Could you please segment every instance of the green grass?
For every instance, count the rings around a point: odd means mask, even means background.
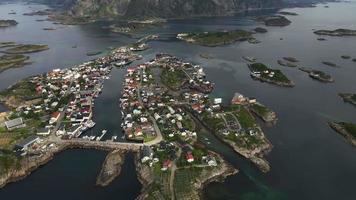
[[[254,64],[250,64],[249,67],[251,71],[256,71],[261,72],[261,77],[269,80],[286,83],[290,83],[291,81],[283,74],[281,70],[273,69],[269,68],[265,65],[261,63],[252,63]],[[270,71],[268,72],[273,72],[275,73],[273,77],[272,77],[267,76],[269,75],[262,72],[266,70]]]
[[[247,39],[252,37],[252,34],[249,32],[241,30],[233,30],[235,31],[218,32],[198,33],[192,33],[187,36],[186,35],[186,39],[190,39],[194,40],[194,42],[201,45],[210,46],[216,46],[228,44],[232,43],[239,40],[247,40]]]
[[[255,119],[247,109],[243,107],[240,107],[242,108],[238,111],[233,113],[236,115],[236,116],[242,127],[243,128],[252,128],[256,126],[256,121]]]
[[[10,88],[0,92],[0,96],[14,96],[20,98],[30,97],[34,97],[37,95],[36,92],[35,87],[36,87],[34,83],[28,82],[30,81],[26,79],[17,83]]]
[[[263,116],[267,115],[270,111],[268,108],[260,104],[255,104],[251,105],[251,108],[257,113],[262,116]]]
[[[344,122],[340,122],[339,125],[340,125],[349,133],[356,139],[356,124]]]
[[[163,84],[174,90],[178,90],[187,79],[187,77],[185,73],[180,69],[175,69],[174,71],[164,68],[166,69],[162,69],[161,78]]]
[[[13,55],[4,55],[0,56],[0,64],[2,64],[17,63],[22,62],[29,59],[29,57],[24,55],[19,54],[15,54]]]
[[[4,152],[0,153],[0,174],[6,173],[9,169],[13,168],[17,168],[20,167],[19,164],[19,159],[14,155],[10,152]]]
[[[199,168],[191,167],[192,168],[184,169],[180,169],[176,170],[176,173],[174,181],[174,190],[176,198],[177,199],[194,199],[194,197],[190,196],[194,191],[195,190],[194,183],[197,177],[198,178],[201,174],[203,169]]]
[[[225,127],[225,123],[223,119],[211,116],[210,115],[209,113],[205,112],[203,113],[202,114],[202,119],[205,124],[210,127],[211,127],[212,130],[216,131]]]
[[[50,49],[48,47],[48,45],[40,45],[26,44],[24,45],[19,45],[9,48],[4,51],[6,53],[15,54],[30,53],[42,51]]]

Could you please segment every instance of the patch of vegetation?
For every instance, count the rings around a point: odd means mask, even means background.
[[[29,44],[25,44],[23,45],[17,45],[8,49],[7,49],[3,52],[10,54],[19,54],[32,53],[47,50],[49,49],[48,45],[37,45]]]
[[[168,69],[164,68],[166,69],[162,69],[161,78],[163,84],[164,84],[168,87],[174,90],[178,90],[184,83],[187,79],[187,77],[185,73],[182,70],[178,69],[172,70]]]
[[[253,111],[259,114],[258,115],[264,116],[268,114],[270,112],[271,112],[268,108],[260,104],[256,103],[251,105],[251,109],[255,110]]]
[[[256,121],[255,119],[247,109],[243,107],[240,107],[242,108],[238,111],[234,112],[235,115],[240,123],[242,127],[243,128],[247,129],[248,128],[252,128],[256,126]]]
[[[15,168],[19,168],[20,166],[19,160],[12,152],[8,151],[0,151],[0,174],[4,174],[5,173],[10,169]]]
[[[237,41],[243,41],[252,38],[252,34],[250,32],[241,30],[233,30],[235,31],[214,32],[196,33],[192,33],[188,34],[185,36],[183,36],[183,39],[189,42],[195,43],[200,45],[209,46],[217,46],[229,44],[233,43]]]
[[[195,199],[198,197],[192,195],[196,194],[194,184],[196,180],[202,173],[203,168],[191,167],[190,168],[180,169],[176,170],[176,173],[174,181],[174,190],[176,198],[177,199]]]
[[[356,139],[356,124],[344,122],[339,122],[338,124],[343,127],[346,131],[352,135],[352,137]]]
[[[291,81],[283,74],[281,70],[273,69],[269,68],[265,65],[261,63],[252,63],[254,64],[250,64],[249,67],[252,72],[260,72],[262,78],[273,81],[277,82],[286,83],[290,83]],[[275,74],[272,76],[269,75],[273,72]]]
[[[12,96],[17,97],[22,99],[27,98],[32,98],[37,97],[36,90],[36,85],[28,80],[29,79],[26,79],[22,80],[11,87],[5,90],[0,92],[0,96]]]

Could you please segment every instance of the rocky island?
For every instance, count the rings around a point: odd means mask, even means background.
[[[344,101],[352,104],[356,106],[356,94],[348,93],[340,93],[339,95]]]
[[[121,150],[115,150],[111,152],[106,157],[100,172],[97,178],[96,185],[102,186],[103,187],[109,185],[113,180],[119,176],[121,171],[121,167],[124,161],[124,152]]]
[[[254,79],[273,84],[280,86],[287,87],[293,87],[294,85],[294,83],[290,80],[283,74],[281,70],[273,69],[269,68],[265,65],[261,63],[254,63],[252,64],[248,64],[248,66],[251,72],[250,76]]]
[[[13,26],[15,26],[19,23],[17,21],[13,20],[0,20],[0,28],[8,27]]]
[[[258,17],[257,19],[258,21],[262,21],[266,26],[287,26],[291,24],[291,23],[292,22],[285,17],[280,15],[276,15],[274,16],[270,16]]]
[[[234,30],[232,31],[215,32],[193,33],[182,33],[177,35],[177,38],[184,41],[195,44],[212,47],[230,44],[234,43],[238,41],[246,41],[252,38],[253,38],[252,33],[242,30]]]
[[[334,82],[334,80],[330,75],[325,73],[325,72],[318,70],[311,69],[311,68],[302,67],[298,69],[309,74],[309,78],[310,77],[314,79],[325,83],[329,83]]]
[[[320,35],[337,36],[356,36],[356,30],[344,29],[336,29],[334,30],[320,30],[314,31],[315,34]]]

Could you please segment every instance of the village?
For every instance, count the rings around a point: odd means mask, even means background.
[[[99,135],[87,136],[84,133],[96,125],[92,119],[95,98],[100,95],[105,80],[110,78],[110,73],[113,67],[123,67],[142,57],[132,52],[139,51],[129,46],[116,49],[106,57],[102,57],[67,69],[56,69],[38,76],[34,76],[16,84],[0,94],[7,97],[12,96],[21,97],[19,106],[13,107],[14,111],[4,118],[4,129],[8,132],[17,134],[21,137],[29,135],[12,146],[18,156],[33,158],[33,155],[46,156],[55,153],[68,146],[109,150],[135,151],[139,153],[137,168],[146,168],[152,175],[151,184],[169,183],[171,187],[148,187],[146,194],[165,198],[172,196],[198,195],[191,187],[179,186],[185,183],[193,184],[197,180],[211,176],[211,181],[223,174],[237,173],[234,169],[226,163],[220,155],[208,149],[199,139],[199,130],[204,129],[215,134],[216,137],[229,145],[239,154],[249,159],[265,172],[269,170],[268,162],[261,157],[272,148],[257,122],[253,113],[264,121],[269,122],[276,121],[275,113],[253,99],[236,93],[229,105],[223,105],[223,98],[212,98],[208,95],[214,90],[214,83],[207,80],[205,72],[201,66],[192,64],[168,54],[157,54],[155,58],[147,62],[126,68],[122,92],[118,102],[122,115],[122,131],[126,141],[118,141],[113,136],[110,140],[102,141],[107,130],[103,129]],[[196,171],[192,174],[188,171]]]
[[[257,123],[253,113],[266,122],[273,122],[277,120],[276,114],[253,98],[246,97],[236,92],[229,106],[224,105],[222,97],[213,99],[209,96],[215,85],[207,80],[204,70],[201,66],[188,63],[168,54],[157,54],[153,60],[133,67],[128,67],[123,86],[122,95],[119,100],[120,106],[123,113],[124,122],[122,123],[123,131],[127,140],[143,143],[140,159],[141,164],[150,167],[160,182],[171,182],[177,171],[183,169],[207,168],[211,169],[218,168],[222,162],[219,156],[205,147],[198,139],[198,133],[201,128],[207,129],[231,146],[240,154],[251,160],[264,172],[269,170],[268,162],[262,158],[263,154],[269,151],[271,146]],[[174,191],[155,190],[150,192],[163,198],[168,194],[174,193]],[[171,175],[169,180],[162,180],[163,174],[168,171]]]
[[[14,148],[19,154],[26,155],[30,150],[35,151],[41,150],[44,151],[48,148],[55,146],[55,144],[48,142],[56,139],[67,140],[81,137],[84,132],[94,127],[96,122],[92,121],[93,113],[94,101],[99,95],[103,87],[104,80],[109,79],[111,70],[115,66],[124,66],[142,57],[135,54],[127,47],[122,47],[115,50],[108,55],[67,69],[55,69],[45,74],[31,77],[14,85],[2,93],[1,95],[9,98],[16,98],[19,105],[15,107],[10,105],[14,110],[3,117],[3,129],[10,134],[18,134],[19,137],[29,135],[23,140],[15,144]],[[100,141],[107,130],[102,130],[102,135],[97,137],[93,136],[83,136],[82,139]]]

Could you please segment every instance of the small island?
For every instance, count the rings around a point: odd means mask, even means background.
[[[110,31],[116,33],[130,34],[137,33],[137,32],[153,28],[161,26],[163,26],[165,22],[166,24],[166,20],[158,18],[159,19],[151,19],[139,21],[138,20],[126,21],[122,21],[124,22],[114,24],[109,26]]]
[[[249,64],[248,66],[251,72],[251,77],[254,79],[273,84],[280,86],[287,87],[294,87],[294,83],[290,80],[283,74],[281,70],[273,69],[269,68],[265,65],[261,63],[252,63],[254,64]]]
[[[356,30],[344,29],[336,29],[334,30],[320,30],[314,31],[315,34],[320,35],[337,36],[356,36]]]
[[[325,73],[325,72],[317,70],[312,69],[310,68],[302,67],[298,69],[309,74],[309,78],[310,77],[314,79],[325,83],[329,83],[334,82],[334,80],[330,75]]]
[[[266,33],[269,31],[265,28],[261,27],[257,27],[253,30],[257,33]]]
[[[4,55],[0,56],[0,73],[10,68],[16,67],[20,67],[24,65],[26,60],[30,59],[28,58],[30,57],[23,55],[19,54],[16,54],[12,55]]]
[[[0,20],[0,28],[8,27],[13,26],[15,26],[19,23],[17,21],[13,20]]]
[[[193,33],[182,33],[177,35],[177,38],[184,41],[191,43],[200,45],[204,46],[213,47],[231,44],[234,43],[238,41],[245,41],[249,40],[253,38],[252,33],[247,31],[241,30],[235,30],[231,31],[215,32]]]
[[[347,142],[348,142],[353,145],[352,146],[356,147],[356,124],[345,122],[329,122],[329,126],[345,138]]]
[[[37,52],[44,51],[49,49],[48,45],[43,45],[25,44],[19,44],[21,45],[17,45],[2,51],[3,53],[10,54],[24,54]]]
[[[273,16],[266,16],[257,18],[258,21],[262,21],[266,26],[287,26],[291,24],[291,23],[292,22],[285,17],[280,15],[277,15]]]
[[[348,93],[340,93],[339,95],[344,101],[352,104],[356,106],[356,94]]]
[[[332,62],[328,61],[322,61],[322,64],[332,67],[340,67],[338,65]]]

